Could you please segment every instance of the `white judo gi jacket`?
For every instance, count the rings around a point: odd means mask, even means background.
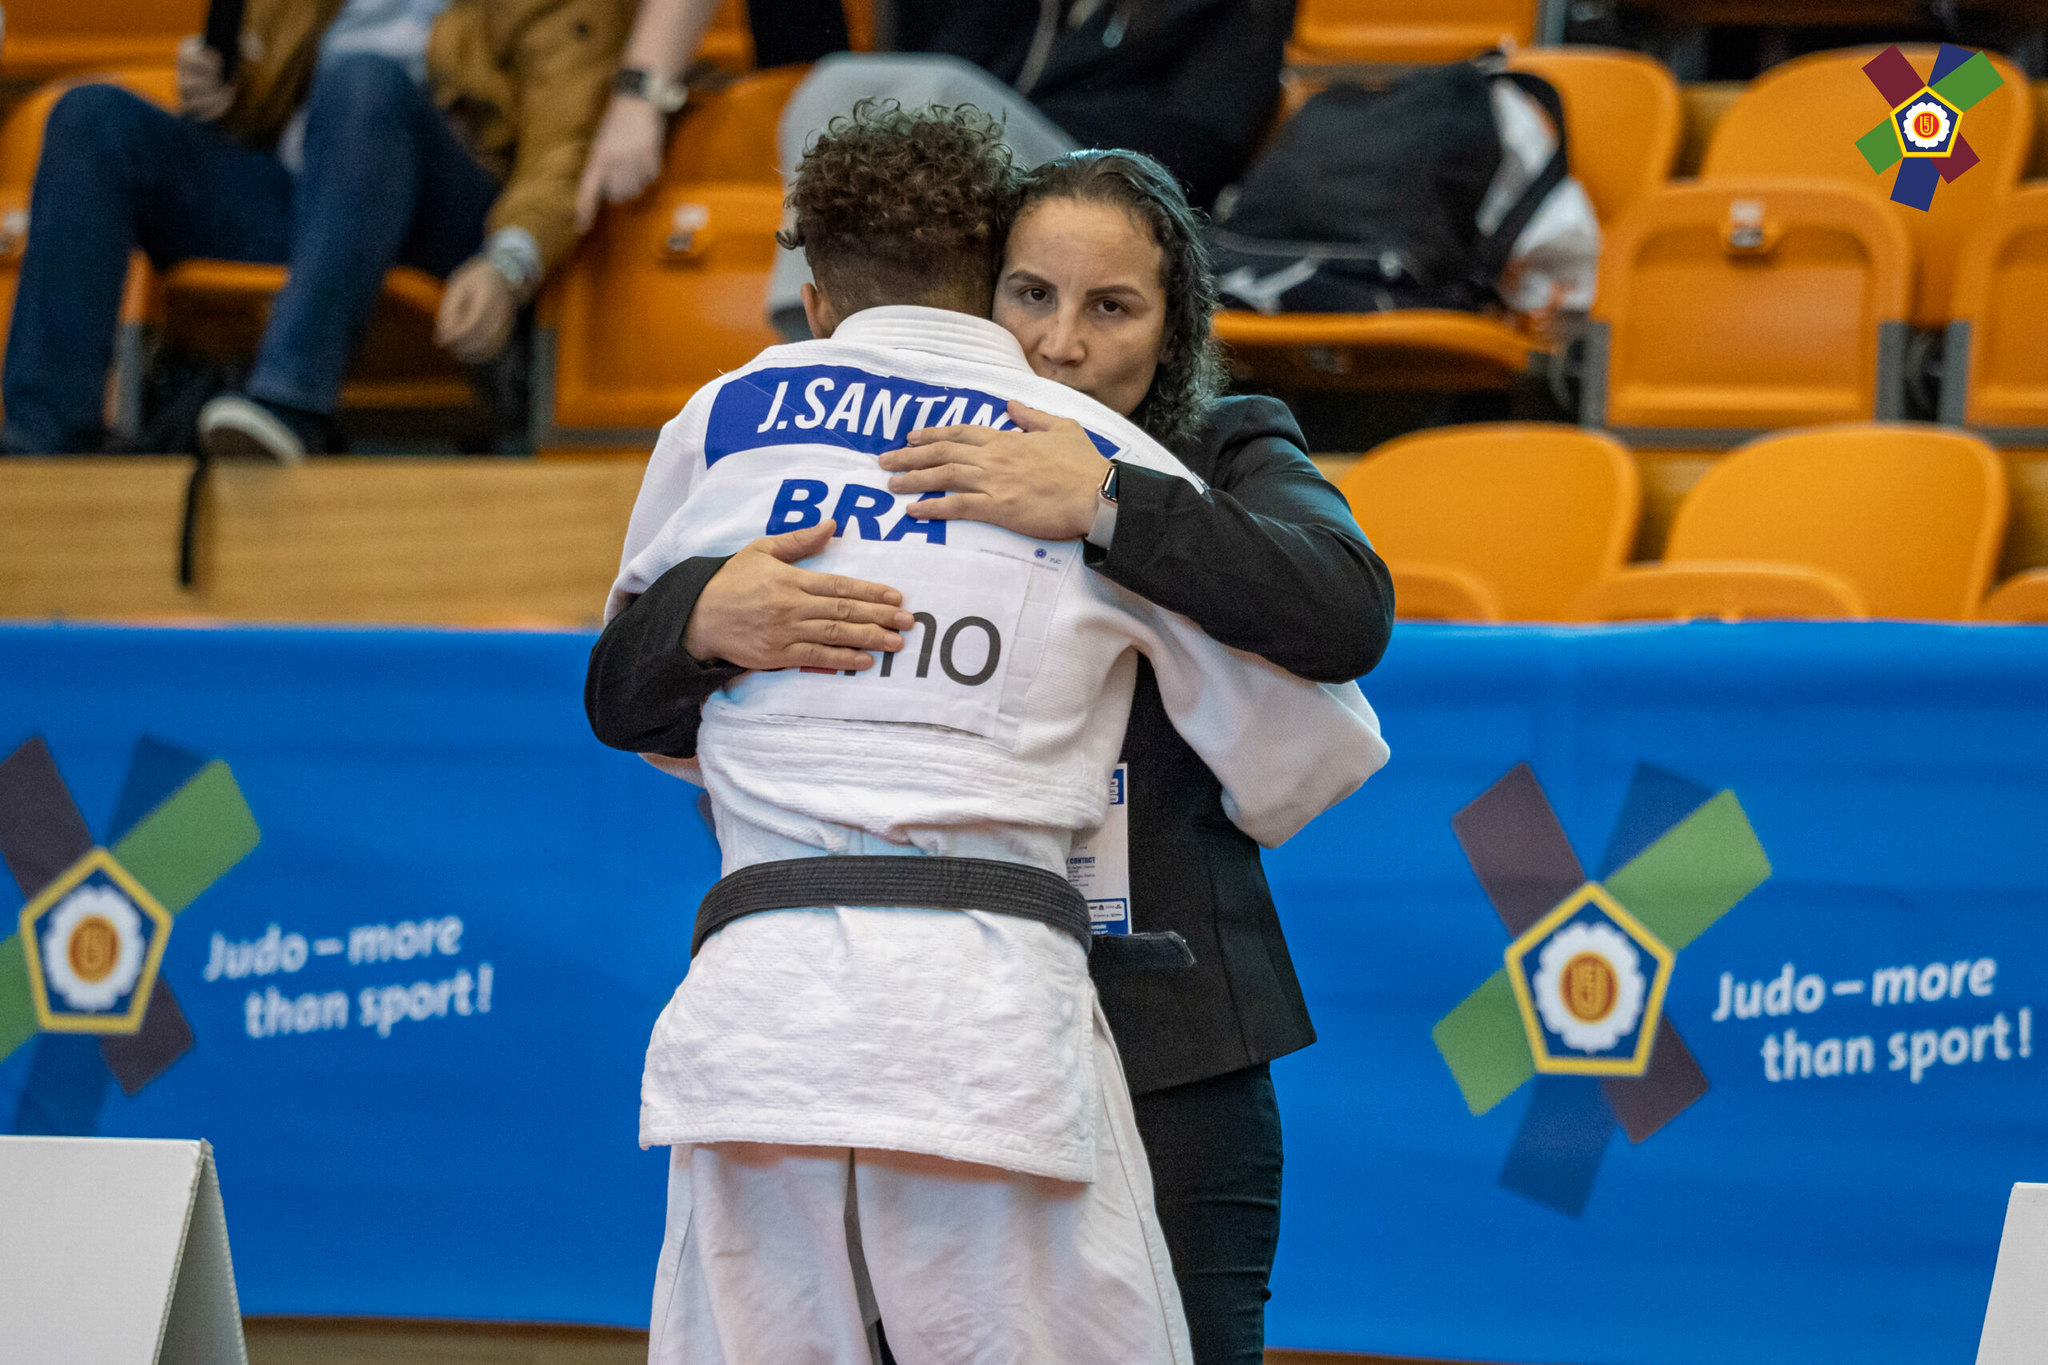
[[[1083,394],[1033,374],[1015,339],[991,321],[924,307],[882,307],[847,318],[832,338],[774,347],[700,391],[659,436],[634,513],[607,618],[680,561],[734,553],[754,538],[836,519],[836,540],[805,566],[893,585],[918,619],[902,651],[857,674],[793,670],[746,673],[704,704],[697,764],[654,760],[708,788],[726,873],[763,861],[831,853],[996,857],[1063,875],[1072,836],[1102,823],[1141,651],[1151,660],[1169,716],[1222,782],[1229,817],[1264,845],[1275,846],[1357,787],[1387,759],[1375,716],[1355,685],[1315,685],[1211,640],[1188,622],[1084,568],[1079,542],[1040,542],[983,523],[911,519],[876,462],[917,427],[963,423],[1005,426],[1008,399],[1079,420],[1105,455],[1199,481],[1138,428]],[[655,1027],[642,1081],[643,1145],[738,1141],[904,1150],[1080,1182],[1094,1176],[1093,991],[1081,946],[1048,925],[998,913],[843,907],[753,914],[708,939]]]

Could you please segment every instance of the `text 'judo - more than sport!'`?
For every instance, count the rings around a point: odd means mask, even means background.
[[[496,985],[494,968],[488,961],[471,966],[449,962],[463,954],[464,921],[453,915],[352,926],[345,935],[310,936],[270,923],[261,934],[237,940],[217,931],[211,937],[203,981],[214,983],[260,978],[281,978],[249,989],[243,1005],[245,1031],[252,1040],[321,1033],[354,1027],[374,1029],[380,1038],[390,1038],[400,1024],[463,1019],[490,1014]],[[415,962],[442,969],[417,980],[356,986],[345,978],[367,968],[385,976],[393,963]],[[326,981],[292,980],[307,970]]]
[[[1796,1025],[1773,1029],[1763,1038],[1759,1052],[1766,1080],[1776,1083],[1879,1073],[1879,1033],[1883,1034],[1882,1070],[1919,1085],[1935,1069],[2029,1060],[2033,1054],[2031,1007],[1996,1008],[1986,1017],[1984,1003],[1996,994],[1998,962],[1992,957],[1959,957],[1949,960],[1881,967],[1868,974],[1835,979],[1785,963],[1774,976],[1743,981],[1734,971],[1721,973],[1713,1023],[1851,1011],[1847,1026],[1872,1031],[1821,1037],[1802,1034]],[[1874,1021],[1868,1010],[1885,1011]]]

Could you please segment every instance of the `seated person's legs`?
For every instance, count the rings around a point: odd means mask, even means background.
[[[973,105],[998,119],[1018,167],[1029,169],[1077,147],[1074,140],[1032,106],[1024,96],[972,63],[949,55],[840,53],[819,61],[792,93],[778,123],[778,155],[785,178],[793,173],[808,143],[836,117],[847,115],[862,98],[892,99],[906,109]],[[810,337],[801,312],[800,287],[812,277],[801,252],[783,248],[777,252],[768,285],[767,308],[771,323],[790,340]]]
[[[100,448],[103,393],[130,252],[139,246],[160,269],[194,256],[272,262],[285,260],[291,220],[291,177],[272,155],[240,145],[201,123],[180,118],[116,86],[84,85],[65,93],[50,113],[33,191],[29,237],[21,268],[5,365],[6,450],[25,452],[78,452]]]
[[[430,99],[400,64],[382,56],[349,53],[321,64],[307,103],[303,163],[293,198],[289,282],[277,298],[247,387],[310,450],[324,447],[344,376],[366,330],[390,266],[405,263],[443,277],[478,250],[499,182],[460,143]]]

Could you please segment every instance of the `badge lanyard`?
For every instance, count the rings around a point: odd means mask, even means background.
[[[1125,935],[1133,932],[1130,905],[1128,841],[1128,764],[1119,763],[1111,774],[1109,799],[1104,820],[1100,826],[1077,837],[1068,856],[1068,877],[1088,901],[1093,932]]]

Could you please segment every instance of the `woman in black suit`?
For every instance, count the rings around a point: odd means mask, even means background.
[[[1215,295],[1195,217],[1176,183],[1155,161],[1129,152],[1073,152],[1029,173],[991,312],[1018,340],[1035,371],[1084,391],[1143,426],[1210,486],[1203,493],[1179,479],[1105,461],[1076,423],[1013,407],[1014,431],[960,426],[916,432],[906,448],[881,457],[893,492],[943,494],[917,506],[923,515],[980,519],[1046,539],[1081,538],[1090,570],[1194,621],[1213,637],[1315,681],[1347,681],[1372,669],[1388,641],[1394,604],[1387,574],[1338,493],[1313,467],[1286,406],[1268,397],[1225,397],[1210,325]],[[1177,931],[1194,951],[1194,966],[1101,976],[1096,983],[1125,1065],[1199,1365],[1255,1365],[1262,1357],[1265,1299],[1279,1228],[1282,1133],[1268,1062],[1315,1040],[1254,843],[1226,818],[1219,783],[1168,722],[1151,668],[1141,659],[1122,757],[1128,768],[1128,856],[1132,929]],[[757,542],[729,560],[690,561],[672,570],[610,624],[592,654],[585,701],[598,738],[631,751],[691,755],[701,700],[747,667],[871,667],[872,651],[902,647],[891,626],[901,599],[885,588],[806,572],[792,561],[821,548],[831,525]]]

